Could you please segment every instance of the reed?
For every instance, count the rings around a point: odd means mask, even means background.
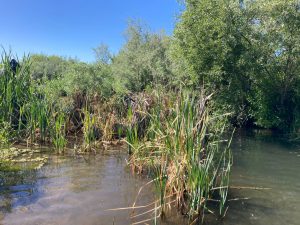
[[[227,192],[229,180],[229,174],[232,162],[231,152],[229,147],[230,143],[224,144],[222,140],[222,136],[224,132],[225,124],[223,118],[227,115],[214,116],[208,101],[211,96],[205,97],[202,93],[199,97],[189,93],[180,92],[178,97],[173,97],[177,95],[163,95],[156,93],[153,95],[155,106],[147,113],[151,119],[144,137],[139,139],[135,129],[128,130],[127,139],[132,152],[130,163],[136,168],[143,170],[147,169],[154,174],[154,178],[160,204],[160,215],[164,215],[165,203],[166,196],[174,196],[178,205],[182,211],[189,215],[191,219],[196,216],[199,220],[203,220],[205,211],[212,211],[207,207],[208,200],[217,195],[220,200],[220,208],[219,213],[223,214],[227,196]],[[134,114],[130,112],[130,117]]]
[[[3,51],[1,58],[0,91],[0,123],[10,124],[10,129],[14,131],[11,136],[11,139],[21,138],[20,139],[29,137],[29,141],[33,143],[38,141],[45,142],[50,133],[49,129],[51,109],[51,105],[46,99],[42,91],[39,90],[37,85],[30,75],[31,74],[30,69],[31,65],[29,56],[24,56],[14,72],[10,65],[12,57],[11,53]]]
[[[54,124],[54,128],[52,134],[52,140],[55,147],[58,151],[63,151],[65,148],[67,143],[66,134],[66,115],[62,112],[61,112],[56,115],[56,116]]]
[[[51,113],[50,104],[45,100],[43,100],[39,102],[38,119],[38,123],[40,135],[40,140],[45,143],[47,136],[49,136],[49,131],[50,117]],[[64,128],[65,126],[65,121],[64,123]]]
[[[133,148],[136,152],[140,145],[140,144],[138,136],[138,129],[137,125],[131,122],[127,128],[126,134],[126,138],[128,145],[128,153],[131,154],[133,153]],[[127,115],[128,121],[133,121],[134,119],[134,115],[132,107],[129,107]]]
[[[10,127],[17,132],[14,132],[16,136],[20,135],[21,131],[24,127],[25,115],[29,107],[27,106],[31,104],[32,95],[34,92],[32,91],[33,83],[30,76],[30,60],[29,56],[24,56],[22,60],[21,65],[17,66],[15,72],[11,67],[10,62],[12,57],[11,53],[3,50],[3,52],[1,55],[1,63],[0,86],[0,119],[1,123],[5,123],[10,124]]]
[[[3,148],[9,148],[10,142],[10,140],[13,135],[13,130],[11,128],[10,124],[6,122],[0,122],[0,147]]]
[[[91,150],[95,147],[96,137],[95,133],[96,123],[96,116],[92,114],[87,110],[89,109],[85,109],[84,111],[83,130],[84,142],[83,144],[84,150]]]

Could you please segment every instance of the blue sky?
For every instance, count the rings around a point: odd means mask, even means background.
[[[69,57],[76,57],[84,61],[93,61],[94,57],[92,49],[102,43],[107,44],[114,53],[118,51],[124,42],[124,33],[129,19],[138,19],[149,25],[154,31],[165,30],[168,35],[172,33],[179,10],[179,5],[176,0],[100,0],[96,1],[86,0],[0,0],[0,10],[1,14],[0,25],[0,44],[6,48],[11,47],[13,53],[20,55],[24,53],[37,53],[54,54]]]

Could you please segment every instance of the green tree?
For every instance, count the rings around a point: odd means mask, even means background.
[[[204,88],[211,92],[217,92],[218,108],[222,107],[226,111],[234,112],[233,117],[235,123],[241,123],[247,120],[249,108],[248,95],[251,81],[249,68],[251,68],[253,60],[251,55],[248,50],[249,45],[246,37],[250,29],[249,24],[252,15],[246,12],[245,8],[239,1],[231,0],[222,0],[218,1],[204,0],[185,0],[186,9],[182,14],[174,32],[175,39],[172,49],[174,61],[183,62],[181,70],[177,73],[182,73],[181,79],[185,85]]]
[[[68,60],[58,56],[49,56],[41,54],[35,54],[31,56],[31,64],[32,62],[31,68],[31,72],[33,79],[38,80],[46,79],[50,80],[59,78],[66,69],[68,66],[68,64],[71,64],[76,62],[76,60]]]
[[[257,125],[268,128],[278,128],[282,130],[289,130],[298,126],[299,116],[299,39],[299,2],[295,0],[273,0],[269,1],[263,0],[250,1],[224,0],[217,1],[203,0],[185,0],[185,10],[181,16],[174,33],[173,56],[176,61],[181,63],[181,79],[186,85],[194,87],[204,87],[212,92],[216,92],[216,108],[233,112],[234,123],[242,123],[248,119],[254,120]]]
[[[269,1],[257,0],[253,4],[249,4],[249,10],[256,16],[253,22],[253,31],[248,38],[252,48],[259,49],[258,53],[257,64],[258,70],[253,76],[255,83],[253,86],[254,97],[251,102],[253,107],[253,114],[256,119],[257,124],[264,127],[273,128],[290,131],[292,129],[298,129],[300,126],[300,110],[299,106],[300,100],[300,66],[300,5],[299,1],[293,0],[273,0]]]
[[[101,97],[108,98],[114,93],[112,88],[113,82],[110,64],[109,65],[101,63],[90,64],[79,62],[68,66],[68,68],[63,72],[59,78],[49,81],[45,83],[45,91],[50,99],[57,99],[63,95],[71,96],[77,93],[83,93],[91,96],[97,94]]]
[[[112,59],[113,58],[111,52],[110,54],[109,48],[108,46],[104,44],[100,44],[98,47],[94,48],[93,49],[94,54],[97,62],[98,62],[102,63],[107,64],[111,63]]]
[[[126,32],[126,43],[117,56],[114,57],[112,63],[112,68],[116,83],[115,88],[117,92],[126,92],[130,91],[135,92],[142,91],[148,87],[152,87],[159,84],[163,85],[167,85],[172,76],[172,72],[170,68],[171,63],[168,54],[170,43],[170,39],[162,33],[152,33],[144,26],[137,22],[131,22]]]

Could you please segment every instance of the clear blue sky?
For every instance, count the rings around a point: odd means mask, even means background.
[[[6,48],[11,47],[13,52],[23,56],[23,53],[37,53],[54,54],[64,56],[78,57],[82,61],[94,61],[94,56],[91,49],[102,43],[106,44],[110,47],[111,51],[116,53],[120,48],[124,42],[124,33],[129,19],[139,19],[148,24],[154,31],[165,30],[168,34],[172,33],[179,10],[179,5],[176,0],[100,0],[96,1],[86,0],[0,0],[0,44]]]

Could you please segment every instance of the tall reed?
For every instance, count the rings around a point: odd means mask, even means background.
[[[96,125],[96,116],[92,114],[86,109],[85,108],[84,113],[83,128],[84,142],[84,146],[83,146],[85,150],[90,150],[94,147],[96,139],[95,131]]]
[[[11,66],[12,53],[3,51],[1,57],[0,88],[0,123],[5,123],[9,124],[12,129],[17,131],[13,133],[17,136],[21,134],[25,126],[23,122],[26,122],[26,112],[29,108],[34,90],[32,92],[33,82],[30,76],[30,60],[29,56],[24,56],[22,60],[18,66],[17,65],[14,71]]]
[[[6,122],[0,122],[0,147],[8,148],[10,144],[10,140],[13,135],[13,130],[11,128],[10,124]]]
[[[225,125],[225,120],[221,119],[226,115],[214,116],[208,101],[211,96],[205,97],[204,95],[196,96],[192,94],[180,92],[178,96],[170,94],[169,96],[156,93],[153,96],[156,103],[152,110],[146,112],[151,119],[145,137],[138,139],[134,130],[128,130],[127,139],[132,152],[132,155],[130,163],[137,168],[150,168],[154,173],[154,179],[158,192],[157,191],[160,204],[161,215],[163,215],[164,206],[167,202],[168,196],[173,196],[176,200],[178,206],[189,215],[191,219],[197,216],[199,220],[203,220],[204,212],[207,211],[207,202],[215,196],[218,196],[220,204],[219,214],[223,214],[227,195],[227,190],[229,179],[229,174],[232,162],[231,153],[229,146],[230,142],[225,145],[222,142],[222,137]]]
[[[10,128],[13,130],[14,138],[24,138],[30,136],[30,143],[38,141],[45,142],[50,133],[49,132],[50,117],[51,111],[50,105],[42,93],[38,88],[38,86],[32,78],[30,70],[31,67],[30,56],[24,56],[21,61],[18,62],[16,67],[12,69],[12,53],[3,51],[1,56],[0,87],[0,123],[10,124]]]
[[[30,64],[29,57],[23,57],[22,65],[17,67],[16,71],[12,71],[10,63],[11,59],[11,53],[4,52],[1,56],[1,62],[2,66],[0,78],[0,121],[4,121],[8,122],[15,127],[18,127],[19,115],[19,110],[23,105],[27,104],[31,94],[29,87],[31,86],[30,69]]]
[[[134,115],[132,107],[129,107],[127,115],[128,121],[130,121],[131,122],[128,127],[127,128],[126,135],[126,139],[128,143],[128,153],[131,154],[132,154],[132,149],[137,149],[139,146],[140,145],[138,135],[138,128],[136,124],[132,123],[133,120],[134,122]]]
[[[25,125],[31,138],[30,138],[32,143],[33,142],[37,141],[37,139],[42,142],[45,142],[47,136],[49,136],[49,132],[51,110],[49,105],[47,101],[43,99],[39,99],[34,96],[33,95],[30,102],[27,107],[29,108],[24,112],[25,118]],[[21,108],[21,114],[19,115],[23,115],[23,108]],[[22,119],[21,118],[19,124],[21,124],[22,123]]]
[[[66,134],[66,115],[62,112],[60,112],[56,115],[54,123],[54,128],[52,132],[52,140],[55,147],[58,151],[63,151],[67,143]]]

